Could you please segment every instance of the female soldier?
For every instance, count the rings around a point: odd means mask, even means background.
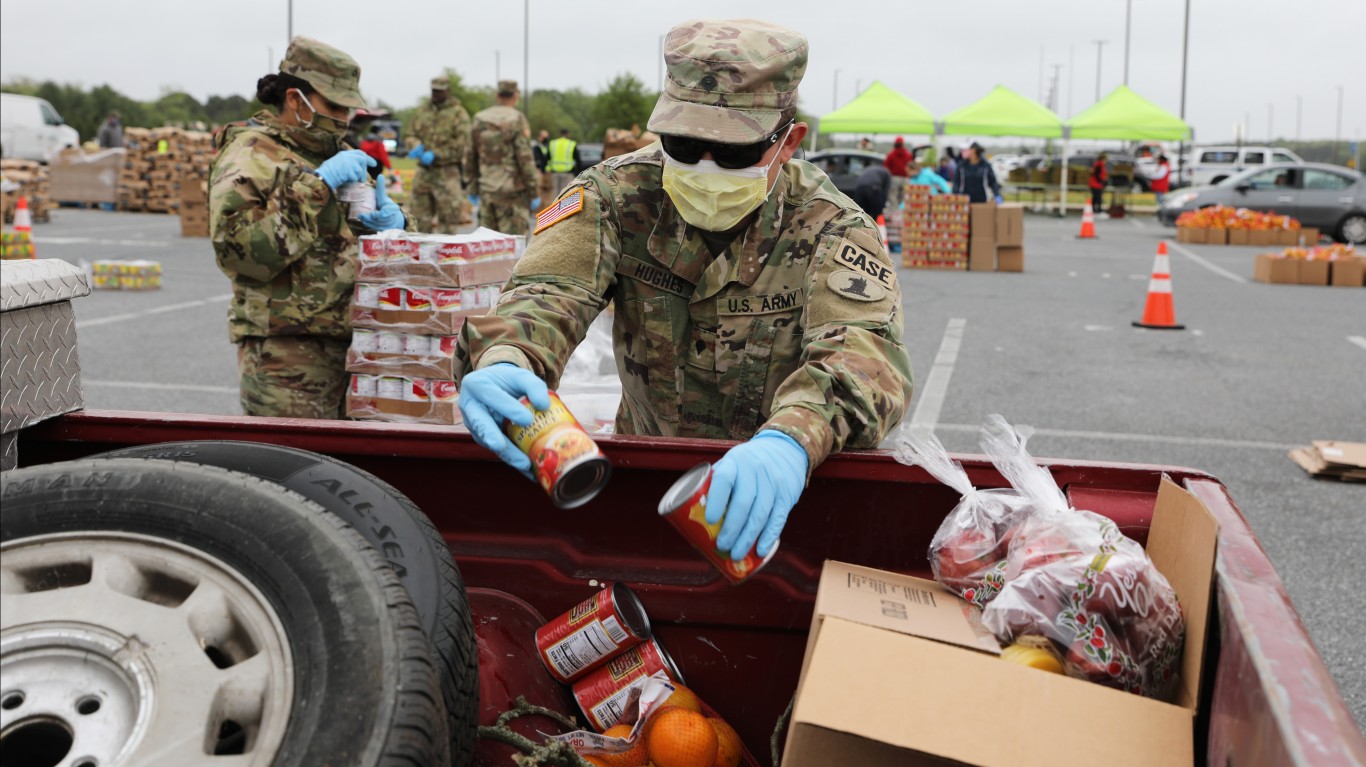
[[[276,73],[259,79],[257,99],[276,110],[261,111],[244,124],[228,127],[219,138],[219,151],[210,169],[210,233],[219,267],[234,283],[228,318],[230,339],[238,345],[241,403],[247,415],[310,418],[339,418],[346,384],[344,361],[350,338],[348,311],[357,271],[358,234],[405,226],[403,211],[384,195],[382,177],[376,184],[376,209],[351,222],[334,192],[345,183],[365,181],[374,159],[343,144],[351,110],[365,106],[358,91],[359,65],[345,53],[312,39],[295,37]]]

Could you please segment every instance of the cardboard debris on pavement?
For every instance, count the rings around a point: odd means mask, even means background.
[[[1292,450],[1288,454],[1293,461],[1312,476],[1333,478],[1345,481],[1366,482],[1366,443],[1359,443],[1321,440],[1313,442],[1311,446]]]

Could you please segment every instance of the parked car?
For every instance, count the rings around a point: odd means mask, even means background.
[[[811,153],[805,159],[826,173],[832,180],[839,191],[850,194],[856,184],[859,176],[870,167],[882,165],[886,154],[871,151],[854,149],[833,149]]]
[[[1357,244],[1366,243],[1366,178],[1359,172],[1339,166],[1314,163],[1282,163],[1265,167],[1253,168],[1231,176],[1214,186],[1198,187],[1173,193],[1166,197],[1158,215],[1164,225],[1173,226],[1182,212],[1218,205],[1222,205],[1293,216],[1306,226],[1317,228],[1341,241]]]
[[[1218,184],[1227,178],[1250,168],[1262,167],[1275,163],[1285,163],[1304,164],[1303,160],[1289,150],[1266,146],[1205,146],[1193,148],[1192,154],[1193,161],[1185,164],[1182,181],[1192,186],[1208,186]]]
[[[78,146],[80,142],[78,131],[66,125],[60,114],[44,99],[14,93],[1,93],[0,98],[0,157],[33,160],[46,163],[50,155],[59,150],[71,146]]]
[[[601,162],[604,158],[604,145],[601,143],[578,143],[577,146],[579,154],[579,162],[574,171],[577,174]]]

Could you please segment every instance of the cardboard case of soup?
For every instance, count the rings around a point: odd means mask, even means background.
[[[1104,764],[1108,767],[1189,764],[1195,762],[1195,717],[1211,599],[1218,531],[1214,518],[1193,495],[1164,478],[1155,505],[1146,551],[1179,595],[1188,625],[1176,698],[1168,703],[1002,661],[995,640],[975,624],[975,612],[962,600],[933,581],[831,561],[825,562],[782,765],[788,767],[855,763],[867,767],[917,767],[921,765],[974,765],[982,767],[1049,767],[1066,764]]]

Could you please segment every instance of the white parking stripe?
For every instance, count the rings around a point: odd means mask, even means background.
[[[112,324],[164,313],[202,306],[227,300],[231,298],[231,294],[225,294],[204,299],[160,306],[136,312],[109,316],[76,322],[77,329]]]
[[[945,399],[967,320],[962,318],[954,318],[949,320],[942,342],[911,419],[911,425],[933,428],[937,424]]]
[[[1180,253],[1200,265],[1214,273],[1237,283],[1246,283],[1249,281],[1244,277],[1229,271],[1211,262],[1178,244],[1173,242],[1169,244],[1170,249]]]
[[[1347,336],[1347,340],[1351,343],[1360,347],[1366,350],[1366,337],[1360,336]]]
[[[1066,430],[1037,428],[1034,433],[1039,436],[1159,444],[1206,446],[1284,451],[1294,449],[1297,445],[1273,442],[1197,437],[1075,430]],[[948,431],[977,433],[981,426],[966,424],[938,424],[937,429]]]
[[[161,382],[116,381],[82,379],[83,386],[161,391],[197,392],[238,395],[240,390],[236,387],[184,384],[172,384]]]

